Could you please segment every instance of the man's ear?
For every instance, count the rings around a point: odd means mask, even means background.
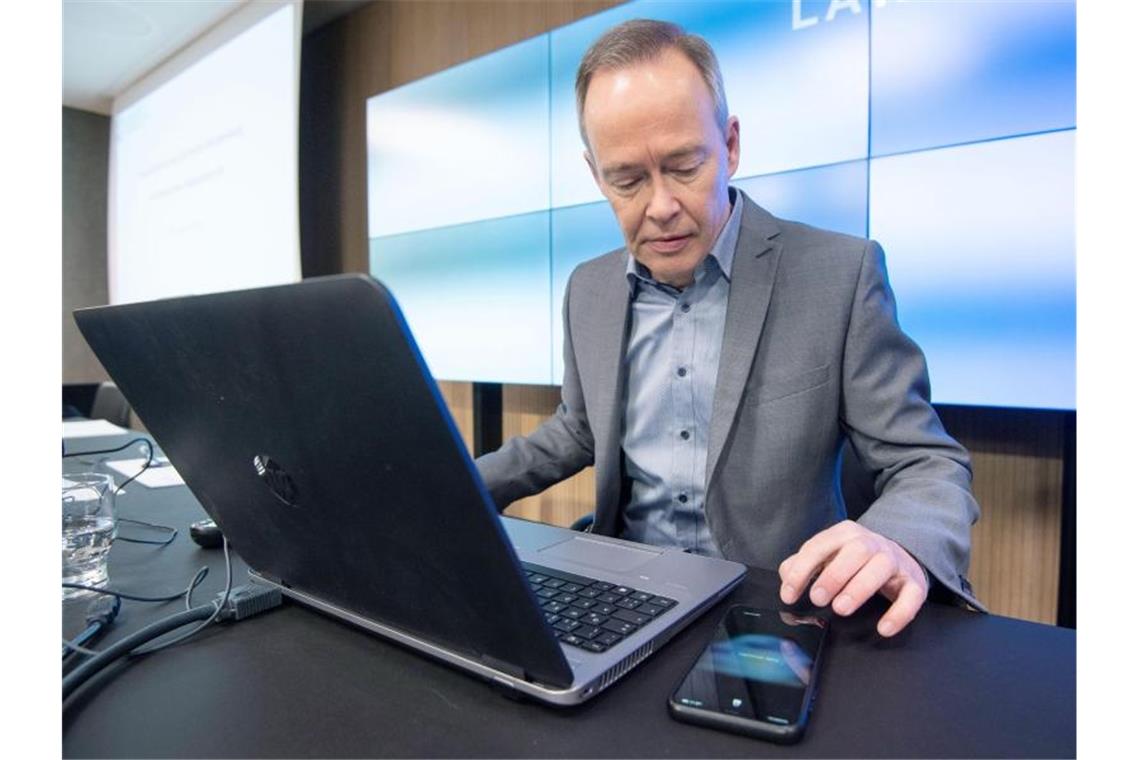
[[[732,177],[737,170],[739,164],[740,154],[740,130],[739,119],[735,116],[731,116],[728,120],[725,131],[727,155],[727,162],[728,176]]]

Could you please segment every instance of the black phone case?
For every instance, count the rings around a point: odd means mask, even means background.
[[[791,724],[783,726],[680,704],[675,699],[677,691],[704,654],[708,646],[704,648],[672,690],[667,701],[670,716],[682,722],[744,735],[782,744],[792,744],[801,740],[805,732],[809,716],[814,707],[827,637],[830,627],[828,627],[815,654],[809,685],[805,691],[797,720]],[[743,605],[735,605],[726,612],[718,626],[737,607],[756,609]]]

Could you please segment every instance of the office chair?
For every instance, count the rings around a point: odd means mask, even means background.
[[[75,416],[66,414],[69,407],[73,412],[78,411],[79,415],[91,419],[106,419],[108,423],[130,428],[131,407],[115,383],[91,384],[64,386],[64,416]]]
[[[99,383],[63,383],[62,388],[62,415],[64,419],[73,418],[88,418],[97,392],[99,387]]]

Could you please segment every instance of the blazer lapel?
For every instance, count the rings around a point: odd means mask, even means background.
[[[706,489],[725,445],[752,366],[771,298],[782,247],[777,238],[780,232],[774,218],[741,193],[745,203],[740,233],[734,258],[710,427],[706,471]]]

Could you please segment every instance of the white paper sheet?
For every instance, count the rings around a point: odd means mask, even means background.
[[[158,464],[153,464],[131,483],[138,483],[149,488],[156,488],[183,485],[184,481],[176,470],[166,460],[159,460]],[[138,474],[146,460],[142,458],[136,459],[125,459],[105,462],[105,465],[120,474],[128,478]]]
[[[126,429],[101,419],[95,420],[63,420],[63,435],[64,439],[117,435],[130,432]]]

